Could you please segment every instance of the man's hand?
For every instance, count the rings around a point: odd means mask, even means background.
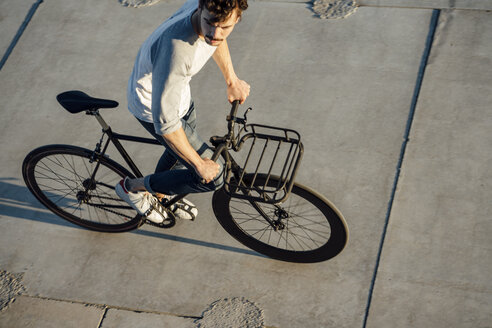
[[[210,182],[218,175],[220,167],[220,165],[210,159],[206,158],[204,158],[202,164],[196,167],[197,174],[198,173],[206,184]]]
[[[244,81],[237,78],[232,82],[228,84],[227,91],[228,101],[231,103],[236,100],[239,100],[240,104],[243,104],[247,97],[249,96],[250,92],[250,85]]]

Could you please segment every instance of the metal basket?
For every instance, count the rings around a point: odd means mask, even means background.
[[[225,191],[232,197],[241,198],[259,202],[275,204],[284,201],[288,196],[294,183],[295,176],[303,154],[303,146],[301,142],[299,133],[293,130],[257,124],[250,124],[245,127],[246,134],[242,136],[234,150],[237,150],[236,162],[243,169],[238,177],[230,173],[225,180]]]

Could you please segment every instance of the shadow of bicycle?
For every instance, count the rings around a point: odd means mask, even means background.
[[[58,225],[78,229],[85,229],[62,219],[45,208],[32,194],[25,186],[18,185],[20,179],[12,178],[8,178],[0,177],[0,216],[24,219],[39,222]],[[163,233],[159,231],[139,230],[135,230],[130,232],[140,235],[157,238],[204,247],[217,249],[254,256],[265,257],[265,256],[250,250],[189,238]]]
[[[49,211],[40,204],[25,186],[21,186],[16,183],[20,180],[13,178],[2,178],[0,180],[0,215],[7,217],[11,217],[25,219],[40,222],[65,226],[74,226],[71,224],[61,219],[57,216]]]

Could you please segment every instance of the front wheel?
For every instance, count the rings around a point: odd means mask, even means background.
[[[114,188],[121,178],[127,176],[134,177],[131,173],[116,162],[101,156],[97,156],[93,159],[93,152],[83,148],[66,145],[50,145],[35,149],[26,156],[22,166],[23,177],[28,188],[40,202],[57,215],[77,225],[93,230],[107,232],[122,232],[137,228],[142,221],[140,216],[129,206],[115,194]]]
[[[223,187],[215,192],[213,198],[213,206],[214,212],[219,222],[227,232],[244,245],[271,258],[290,262],[307,263],[321,262],[334,257],[343,250],[348,240],[348,229],[343,217],[333,204],[322,196],[306,187],[295,183],[290,195],[284,203],[278,205],[255,202],[244,199],[234,198],[227,194]],[[264,186],[266,181],[266,175],[257,175],[255,182],[255,186]],[[278,178],[270,177],[267,185],[273,187],[278,185]],[[245,176],[245,181],[252,181],[253,175]]]

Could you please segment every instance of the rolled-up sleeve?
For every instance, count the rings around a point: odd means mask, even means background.
[[[152,79],[152,113],[155,132],[161,135],[169,134],[179,129],[182,125],[179,115],[179,109],[181,104],[183,91],[187,88],[188,79],[187,78],[187,69],[186,58],[177,54],[175,50],[176,46],[173,41],[165,42],[159,40],[154,46],[152,50],[152,60],[153,64]]]

